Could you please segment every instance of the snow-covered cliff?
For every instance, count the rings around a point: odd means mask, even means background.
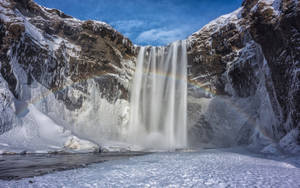
[[[64,148],[76,148],[81,143],[90,142],[79,138],[90,140],[102,146],[109,145],[120,145],[128,123],[130,109],[129,98],[131,80],[135,69],[135,59],[139,48],[133,45],[131,41],[105,23],[96,21],[81,21],[71,17],[58,10],[42,7],[30,0],[0,0],[0,56],[1,60],[0,71],[0,147],[4,150],[18,147],[37,150],[54,146],[60,150]],[[191,146],[214,147],[224,147],[238,145],[245,145],[263,152],[299,152],[300,132],[300,79],[299,75],[300,43],[300,2],[296,0],[245,0],[241,8],[229,14],[214,20],[188,38],[188,125],[189,131],[188,138]],[[52,132],[48,128],[53,126],[56,134],[60,137],[60,143],[52,144],[53,140],[46,140],[52,137],[42,134],[45,127],[41,125],[40,121],[49,123],[46,130]],[[23,138],[17,142],[17,137]],[[78,144],[72,144],[76,139]],[[44,117],[41,121],[37,117]],[[35,145],[31,143],[45,143]],[[82,146],[91,145],[96,146],[91,143]]]
[[[300,136],[299,132],[300,124],[300,88],[299,65],[300,27],[299,23],[300,15],[300,5],[298,1],[282,0],[261,0],[251,1],[245,0],[242,7],[234,12],[216,19],[188,38],[190,45],[188,50],[190,67],[189,73],[190,85],[189,89],[190,97],[189,106],[190,112],[191,140],[194,144],[207,145],[228,146],[240,144],[248,145],[265,152],[274,152],[282,150],[290,152],[300,152],[299,146]]]
[[[3,112],[0,117],[0,130],[2,141],[5,142],[6,137],[12,137],[12,133],[8,133],[9,130],[16,132],[16,126],[26,127],[26,120],[31,119],[31,113],[37,112],[42,113],[51,119],[52,123],[63,127],[81,138],[88,139],[99,144],[104,140],[117,140],[120,127],[126,122],[128,111],[128,97],[129,81],[132,76],[134,69],[135,52],[132,43],[106,23],[95,21],[81,21],[66,15],[59,10],[44,8],[29,0],[24,1],[0,0],[0,49],[1,63],[0,67],[1,75],[1,108]],[[39,141],[29,140],[33,137],[46,137],[37,133],[36,135],[18,132],[17,137],[23,136],[26,142],[34,142],[39,146]],[[38,121],[30,122],[41,128]],[[36,129],[38,127],[31,127],[28,131]],[[19,142],[12,146],[20,146]],[[47,130],[51,130],[49,123]],[[11,143],[3,143],[7,146]],[[47,138],[51,138],[50,134]]]

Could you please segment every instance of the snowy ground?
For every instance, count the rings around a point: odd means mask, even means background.
[[[72,132],[57,124],[50,118],[46,115],[39,111],[34,105],[31,104],[26,107],[26,112],[24,116],[18,119],[20,123],[10,130],[0,135],[0,154],[11,153],[20,153],[24,152],[31,153],[44,153],[56,151],[75,152],[93,152],[99,150],[99,146],[87,140],[80,139],[76,136],[72,134]]]
[[[102,187],[300,187],[300,156],[294,156],[268,157],[259,155],[255,155],[240,149],[228,150],[209,150],[184,152],[164,153],[158,153],[121,160],[107,162],[91,165],[85,168],[59,172],[42,176],[14,181],[0,181],[0,187]]]

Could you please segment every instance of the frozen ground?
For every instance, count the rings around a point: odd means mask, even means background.
[[[31,104],[26,107],[26,113],[19,120],[20,123],[10,130],[0,135],[0,154],[11,153],[20,153],[24,152],[31,153],[44,153],[56,151],[75,152],[93,152],[99,150],[99,146],[87,140],[80,139],[76,136],[72,134],[72,132],[55,123],[52,119],[38,110],[34,105]]]
[[[118,160],[135,156],[144,155],[148,153],[140,152],[110,152],[106,153],[85,153],[51,154],[37,154],[15,155],[0,155],[0,180],[18,180],[24,178],[32,177],[52,173],[58,171],[68,170],[73,169],[82,168],[94,163],[99,163],[112,160]]]
[[[280,157],[256,155],[240,149],[230,149],[225,150],[210,150],[167,153],[158,153],[114,161],[110,161],[102,163],[91,165],[85,168],[59,172],[42,176],[14,181],[0,181],[0,187],[102,187],[265,187],[300,187],[300,156],[282,156]]]

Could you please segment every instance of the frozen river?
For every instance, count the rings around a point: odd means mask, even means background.
[[[147,155],[137,156],[88,165],[88,167],[56,172],[41,176],[8,181],[0,180],[0,187],[68,187],[72,188],[77,187],[265,187],[300,187],[300,156],[275,156],[250,153],[242,149],[223,149],[219,150],[211,149],[207,150],[163,153],[155,153]]]

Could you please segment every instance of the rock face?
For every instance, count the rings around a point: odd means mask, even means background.
[[[251,23],[251,27],[249,28],[254,40],[261,45],[265,57],[271,73],[270,79],[273,83],[273,88],[267,87],[269,93],[274,93],[271,97],[272,106],[280,122],[283,126],[284,131],[289,133],[290,129],[300,128],[300,68],[300,24],[298,20],[300,19],[300,5],[298,1],[291,1],[287,0],[285,1],[278,1],[273,3],[277,3],[275,9],[270,8],[267,3],[261,2],[256,5],[255,10],[249,13],[246,9],[243,13]],[[243,6],[249,6],[247,1],[245,1]]]
[[[188,111],[189,141],[192,146],[215,147],[224,147],[238,145],[246,145],[264,152],[284,150],[288,152],[299,152],[300,134],[300,24],[300,2],[296,0],[245,0],[240,8],[232,13],[221,17],[211,22],[188,38]],[[0,5],[0,112],[0,134],[7,132],[14,127],[25,123],[27,104],[32,104],[43,113],[78,136],[102,144],[106,140],[118,141],[128,123],[130,82],[135,69],[136,47],[126,38],[107,24],[96,21],[81,21],[73,18],[56,9],[43,8],[30,0],[1,0]]]
[[[29,0],[25,1],[14,1],[1,1],[1,57],[2,63],[1,68],[1,72],[3,76],[7,81],[16,98],[21,98],[16,77],[13,73],[11,62],[16,61],[27,74],[27,80],[22,80],[30,85],[33,81],[37,81],[50,90],[57,90],[57,88],[64,88],[68,78],[70,81],[80,83],[96,76],[103,76],[111,75],[110,80],[114,87],[120,87],[123,92],[119,95],[127,99],[126,86],[115,83],[114,75],[123,74],[117,69],[122,69],[126,60],[132,60],[134,57],[133,45],[130,41],[105,23],[88,20],[89,21],[80,21],[66,15],[58,10],[43,8]],[[107,96],[114,94],[113,87],[107,87],[108,91]],[[77,104],[65,104],[71,108]],[[64,92],[57,94],[57,98],[61,97],[58,95],[64,95]],[[122,75],[126,79],[126,75]]]
[[[194,34],[189,38],[190,46],[188,50],[190,67],[189,75],[190,83],[189,91],[191,98],[197,98],[206,97],[210,98],[205,112],[198,112],[197,118],[192,119],[190,124],[195,135],[194,126],[198,127],[198,134],[205,132],[211,134],[211,139],[216,140],[215,145],[249,144],[261,148],[270,145],[294,152],[298,152],[300,139],[299,131],[300,105],[299,55],[300,35],[299,19],[300,5],[298,1],[286,0],[276,0],[272,1],[262,0],[251,1],[245,0],[241,8],[234,12],[216,19]],[[227,103],[223,111],[218,112],[218,106],[209,110],[217,100],[222,100],[217,104]],[[212,143],[206,138],[202,141],[196,133],[195,139],[203,143]],[[241,116],[228,115],[228,111],[236,111]],[[214,122],[211,116],[219,117],[222,121]],[[190,99],[190,106],[196,106],[195,99]],[[204,107],[203,103],[198,105]],[[225,134],[220,133],[230,131]]]
[[[110,129],[121,124],[127,115],[129,83],[134,70],[135,54],[134,47],[130,41],[106,23],[95,21],[81,21],[64,14],[60,10],[44,8],[29,0],[2,0],[0,4],[0,52],[1,62],[0,69],[3,88],[7,87],[13,100],[26,102],[21,107],[10,101],[13,107],[11,111],[18,116],[28,109],[26,104],[33,104],[41,111],[53,119],[59,124],[69,129],[74,133],[82,137],[100,143],[104,133],[108,137],[117,137],[116,133],[111,133]],[[12,120],[5,115],[1,117],[0,133],[7,131],[18,124],[13,125]],[[8,113],[7,103],[8,99],[4,97],[1,108],[4,114]]]

